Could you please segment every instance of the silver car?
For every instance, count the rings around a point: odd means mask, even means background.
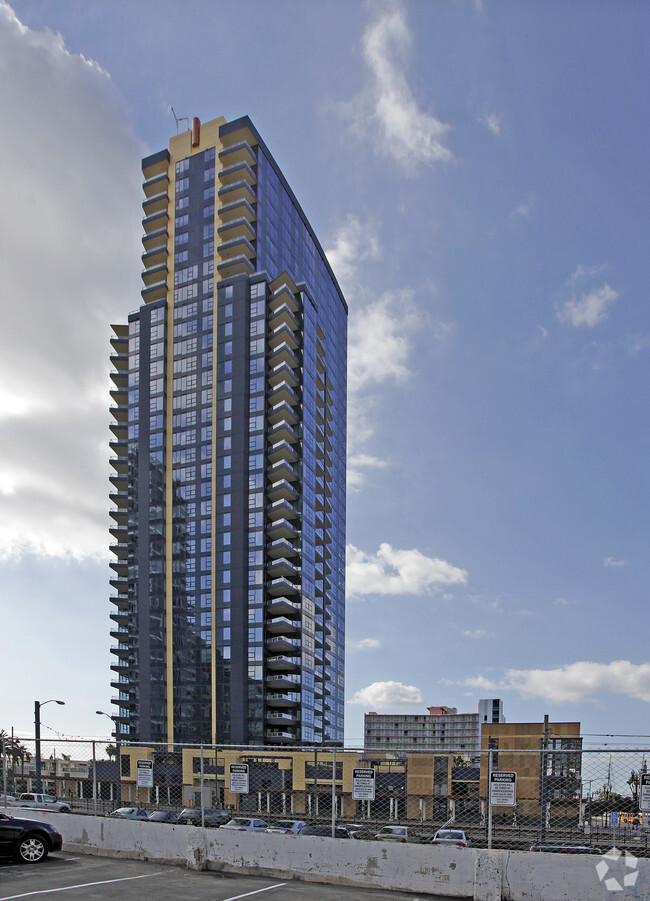
[[[379,833],[375,835],[375,840],[385,841],[408,842],[408,826],[386,826],[381,829]]]
[[[291,834],[297,834],[302,827],[306,825],[305,821],[295,820],[278,820],[275,824],[268,826],[264,831],[268,833]]]
[[[265,821],[261,819],[245,817],[237,817],[232,819],[227,823],[218,827],[221,829],[226,829],[238,831],[263,832],[268,828],[269,824]]]

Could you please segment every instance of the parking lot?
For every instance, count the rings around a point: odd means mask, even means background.
[[[60,852],[38,865],[18,865],[9,860],[0,860],[0,901],[38,897],[63,899],[67,896],[73,901],[148,901],[237,901],[244,898],[254,901],[257,897],[269,901],[377,901],[418,901],[418,896],[405,893],[337,886],[292,880],[190,871],[181,867]],[[419,901],[425,901],[430,896],[422,896]],[[438,895],[438,901],[446,901]]]

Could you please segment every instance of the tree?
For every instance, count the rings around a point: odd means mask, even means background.
[[[4,744],[4,752],[7,757],[12,763],[12,769],[18,763],[23,763],[31,759],[32,755],[24,746],[19,739],[11,736],[3,730],[0,730],[0,745]]]
[[[105,751],[109,758],[112,759],[116,757],[117,751],[115,744],[110,744],[105,747]]]

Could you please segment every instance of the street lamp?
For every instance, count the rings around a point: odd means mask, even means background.
[[[105,716],[112,720],[115,730],[115,741],[116,753],[117,771],[116,794],[116,801],[119,807],[121,803],[121,743],[119,730],[116,716],[97,710],[96,714]]]
[[[40,722],[40,708],[46,704],[54,702],[59,705],[65,705],[65,702],[61,700],[51,699],[44,702],[34,701],[34,708],[35,736],[35,754],[36,776],[36,793],[42,793],[41,765]]]

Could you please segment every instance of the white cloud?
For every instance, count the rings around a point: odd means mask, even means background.
[[[496,135],[500,135],[501,131],[501,122],[504,114],[498,114],[493,112],[484,117],[482,120],[491,132]]]
[[[472,630],[463,630],[463,636],[474,640],[487,638],[493,636],[493,633],[482,629],[476,629]]]
[[[351,544],[347,546],[346,584],[348,597],[360,596],[370,594],[392,595],[407,594],[422,594],[439,585],[452,585],[467,584],[467,572],[443,560],[426,556],[416,549],[402,550],[394,548],[389,543],[382,543],[375,554],[368,554]]]
[[[414,172],[419,164],[450,161],[453,156],[444,142],[449,126],[436,119],[433,115],[420,109],[406,78],[405,70],[411,46],[411,36],[403,8],[394,5],[380,14],[367,28],[362,39],[364,59],[368,70],[369,80],[366,90],[351,102],[342,105],[342,111],[350,120],[359,137],[385,155],[391,157],[407,172]]]
[[[349,456],[347,463],[347,490],[358,491],[365,482],[368,469],[383,469],[387,467],[387,462],[369,454],[360,453]]]
[[[425,700],[423,694],[417,687],[405,685],[397,681],[374,682],[355,693],[348,703],[363,706],[370,710],[375,710],[390,707],[413,705],[425,705]]]
[[[551,702],[577,702],[592,698],[598,692],[606,692],[650,702],[650,663],[634,664],[628,661],[616,661],[606,664],[581,661],[553,669],[507,670],[505,678],[499,681],[489,680],[482,676],[465,679],[460,684],[482,690],[513,690],[525,698],[538,698]]]
[[[532,208],[532,204],[522,203],[512,211],[511,216],[513,218],[529,218]]]
[[[422,321],[422,317],[414,303],[412,292],[405,290],[385,293],[379,300],[369,304],[352,317],[349,334],[348,367],[348,380],[350,391],[355,392],[384,382],[401,383],[407,380],[411,374],[411,346],[410,337]]]
[[[591,329],[605,319],[609,308],[619,297],[619,293],[605,282],[600,288],[593,289],[576,297],[569,298],[556,314],[559,321],[577,327],[585,326]]]
[[[3,281],[3,327],[0,331],[0,373],[3,438],[0,447],[0,558],[16,557],[27,551],[48,556],[107,556],[108,365],[110,322],[121,320],[139,301],[137,248],[140,234],[138,201],[140,153],[109,78],[96,63],[67,51],[60,36],[47,32],[37,33],[22,25],[8,5],[0,2],[0,120],[6,124],[0,135],[0,166],[5,174],[2,202],[7,213],[0,222],[0,269]]]
[[[363,222],[357,217],[349,213],[334,237],[333,244],[326,252],[330,264],[341,286],[343,292],[349,301],[356,292],[356,276],[360,264],[379,259],[381,255],[381,246],[377,232],[377,224],[368,218]]]
[[[606,567],[623,568],[629,566],[628,561],[622,560],[617,560],[612,557],[606,557],[604,560],[604,566]]]
[[[369,637],[356,641],[349,642],[349,647],[354,650],[364,651],[367,650],[373,650],[381,648],[383,644],[381,640],[376,638]]]

